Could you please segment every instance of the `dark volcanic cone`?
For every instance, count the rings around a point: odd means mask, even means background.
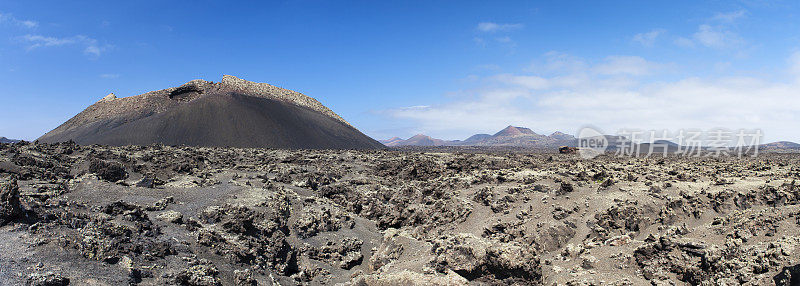
[[[314,99],[300,93],[263,83],[256,83],[225,75],[220,83],[195,80],[176,88],[171,88],[130,97],[118,98],[110,94],[60,126],[39,138],[40,142],[59,142],[72,140],[79,144],[126,145],[144,145],[158,143],[173,145],[307,149],[383,149],[383,145],[360,132],[343,119]]]

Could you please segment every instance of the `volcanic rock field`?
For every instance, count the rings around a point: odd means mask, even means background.
[[[70,143],[24,143],[0,144],[0,285],[743,285],[796,285],[800,280],[800,169],[798,154],[760,154],[757,158],[713,157],[630,158],[605,155],[586,161],[574,155],[499,149],[327,150],[296,150],[150,146],[110,147]]]

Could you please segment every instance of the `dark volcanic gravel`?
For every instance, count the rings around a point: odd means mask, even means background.
[[[757,158],[622,158],[602,156],[593,160],[582,160],[572,154],[530,153],[520,150],[442,148],[379,151],[285,150],[151,146],[112,147],[22,143],[0,145],[0,285],[485,285],[796,285],[800,278],[800,159],[798,154],[763,154]]]

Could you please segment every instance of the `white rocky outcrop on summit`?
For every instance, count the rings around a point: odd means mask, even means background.
[[[116,95],[113,93],[111,93],[101,99],[99,102],[104,102],[111,101],[117,99]]]

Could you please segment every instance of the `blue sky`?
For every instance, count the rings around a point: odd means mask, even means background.
[[[492,133],[510,124],[529,127],[542,134],[560,130],[570,134],[586,123],[611,131],[621,128],[763,128],[767,140],[800,140],[796,126],[800,118],[800,6],[796,1],[748,1],[603,1],[399,1],[258,1],[233,3],[229,1],[0,1],[0,136],[32,140],[45,133],[109,93],[125,97],[174,86],[199,78],[218,82],[224,73],[296,90],[316,98],[370,136],[378,139],[422,133],[446,139],[462,139],[474,133]]]

